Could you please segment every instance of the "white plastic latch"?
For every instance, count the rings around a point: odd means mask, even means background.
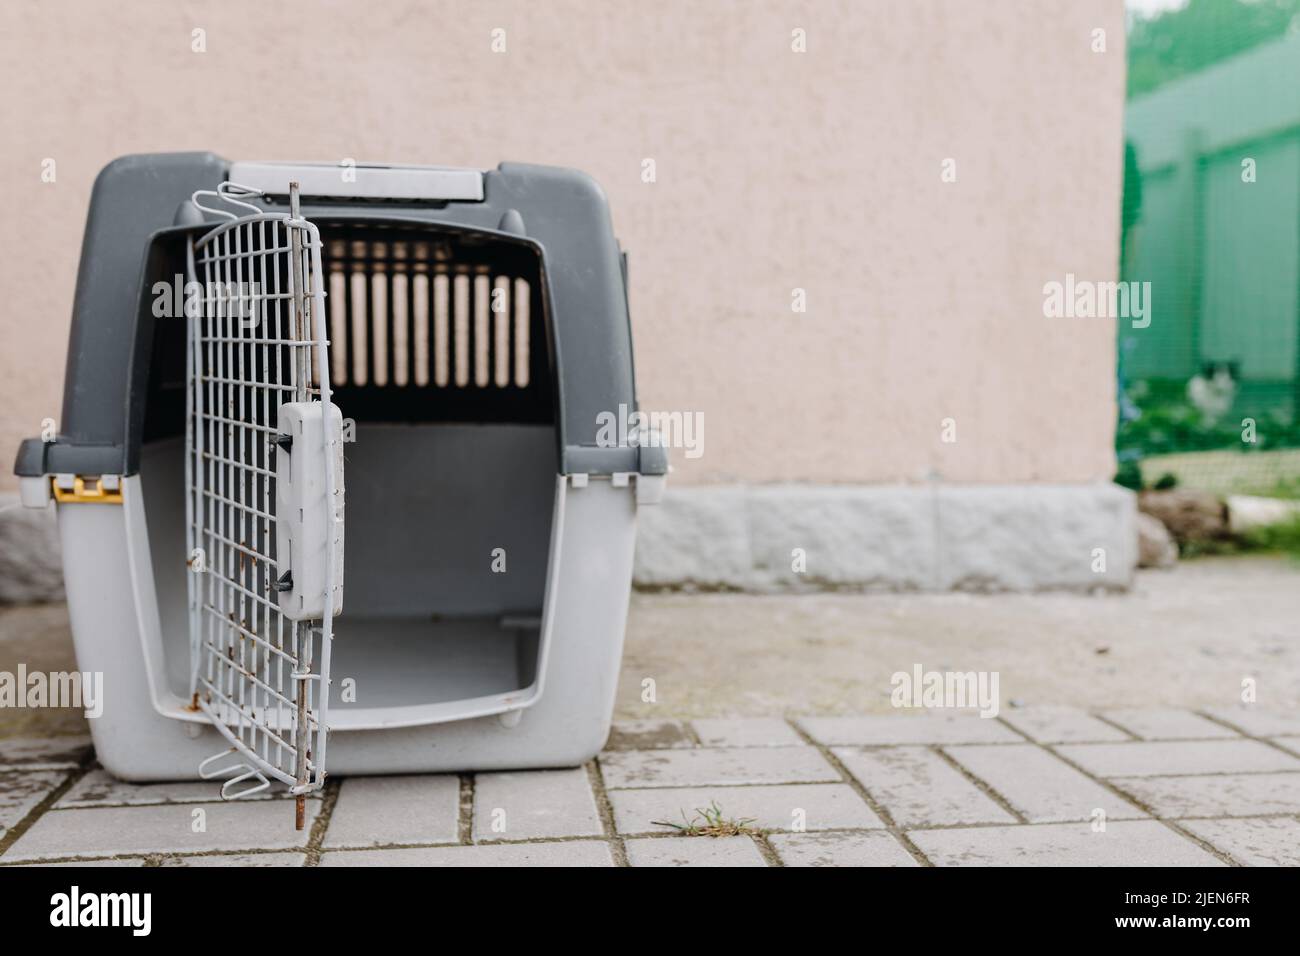
[[[49,505],[52,496],[51,487],[51,482],[48,476],[24,476],[19,479],[20,501],[25,508],[44,509]]]

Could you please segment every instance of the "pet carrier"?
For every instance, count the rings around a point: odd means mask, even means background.
[[[637,504],[657,500],[667,469],[665,453],[653,440],[607,441],[609,416],[636,411],[625,268],[601,190],[582,173],[507,163],[494,170],[229,162],[208,153],[129,156],[106,166],[94,186],[76,290],[60,432],[52,441],[24,441],[15,464],[25,504],[57,507],[72,631],[80,670],[104,673],[104,712],[90,724],[99,760],[113,773],[132,780],[220,777],[227,797],[281,782],[300,795],[320,786],[328,768],[343,774],[502,769],[574,765],[597,753],[609,729],[629,594]]]

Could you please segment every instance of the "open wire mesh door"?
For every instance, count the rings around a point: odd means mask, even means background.
[[[341,419],[331,400],[319,231],[298,214],[296,189],[292,189],[290,214],[267,213],[235,197],[252,193],[227,183],[216,192],[195,193],[195,205],[229,219],[192,241],[188,266],[202,298],[189,317],[187,452],[190,644],[192,705],[204,712],[231,746],[205,761],[199,770],[205,778],[224,778],[222,797],[246,796],[280,780],[299,796],[298,824],[302,827],[304,795],[324,784],[332,620],[342,605],[343,488]],[[200,204],[201,195],[251,212],[241,215]]]

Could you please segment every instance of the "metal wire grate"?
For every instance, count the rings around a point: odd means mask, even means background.
[[[314,225],[294,216],[256,211],[237,218],[225,210],[208,209],[231,218],[191,243],[190,277],[200,285],[201,304],[190,317],[187,462],[190,574],[190,628],[193,705],[204,712],[232,746],[232,760],[206,775],[228,777],[222,796],[240,796],[266,787],[271,776],[301,795],[323,785],[332,606],[320,621],[291,621],[282,614],[274,597],[282,570],[277,563],[275,503],[277,412],[284,402],[330,401],[319,235]],[[226,786],[251,778],[257,781],[238,793],[226,793]],[[229,184],[215,195],[227,202],[257,210],[233,199]],[[328,493],[332,495],[336,476],[328,475]]]

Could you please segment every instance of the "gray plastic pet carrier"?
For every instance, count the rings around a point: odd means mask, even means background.
[[[668,468],[663,450],[650,440],[608,441],[610,417],[636,412],[625,269],[602,191],[586,175],[563,169],[505,163],[495,170],[232,162],[201,153],[131,156],[106,166],[94,186],[77,285],[58,438],[23,442],[15,467],[27,505],[57,507],[70,612],[79,668],[104,674],[104,708],[91,727],[99,760],[114,774],[135,780],[217,777],[230,797],[280,782],[301,795],[322,785],[326,768],[344,774],[498,769],[574,765],[597,753],[609,729],[630,588],[637,504],[657,500]]]

